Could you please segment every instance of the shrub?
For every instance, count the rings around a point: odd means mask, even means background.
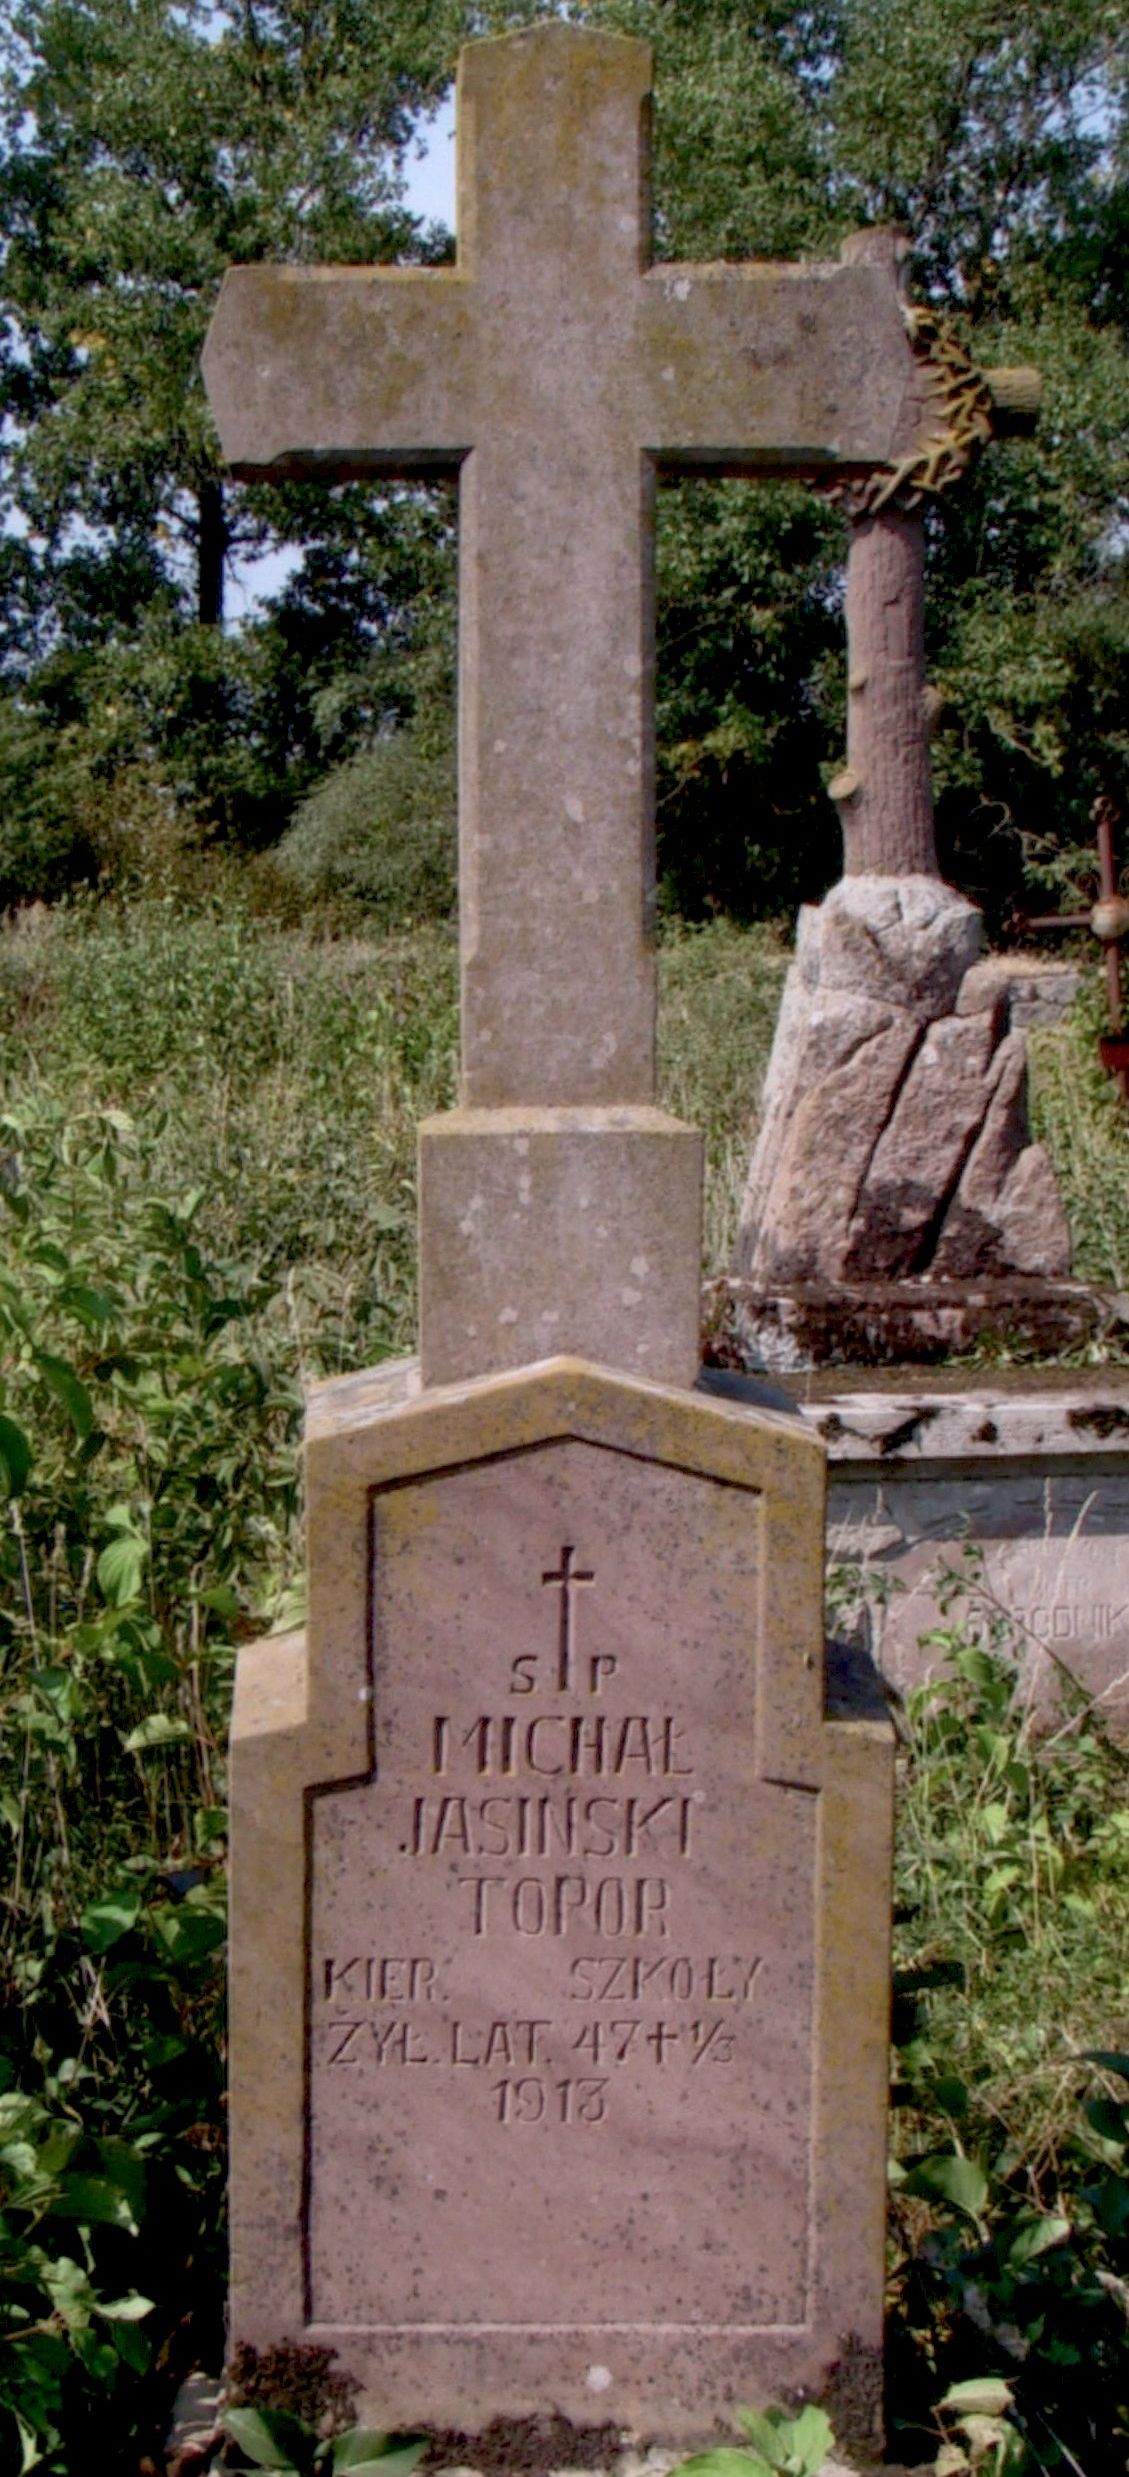
[[[278,868],[290,872],[315,898],[344,900],[388,928],[447,917],[454,904],[456,887],[455,793],[453,767],[448,759],[423,754],[411,733],[402,731],[384,737],[334,770],[304,801],[278,849]]]

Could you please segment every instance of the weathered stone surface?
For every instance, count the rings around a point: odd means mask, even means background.
[[[646,47],[555,22],[471,49],[460,68],[460,260],[456,271],[243,269],[229,280],[209,345],[209,377],[228,451],[244,474],[460,473],[460,779],[463,1108],[421,1130],[422,1362],[318,1389],[308,1419],[309,1633],[240,1653],[232,1747],[232,2341],[333,2347],[367,2423],[467,2430],[536,2415],[702,2436],[736,2403],[822,2388],[844,2353],[866,2369],[863,2422],[877,2439],[881,2342],[891,1779],[889,1730],[852,1671],[823,1703],[821,1447],[792,1424],[638,1380],[637,1370],[689,1383],[697,1354],[699,1145],[653,1107],[651,554],[656,470],[851,472],[894,455],[920,415],[920,389],[894,286],[880,268],[648,267],[643,143]]]
[[[454,1111],[422,1123],[419,1133],[421,1363],[425,1383],[447,1383],[556,1355],[562,1345],[595,1361],[674,1385],[692,1385],[699,1363],[699,1288],[685,1276],[699,1258],[702,1149],[698,1134],[655,1108]]]
[[[913,1018],[837,991],[821,998],[809,1036],[820,1063],[809,1078],[802,1078],[774,1172],[752,1268],[753,1276],[768,1283],[807,1278],[834,1278],[845,1270],[850,1231],[866,1170],[921,1032]]]
[[[993,1046],[994,1017],[986,1013],[965,1018],[946,1016],[928,1027],[869,1161],[849,1235],[843,1269],[848,1276],[862,1272],[870,1276],[914,1270],[931,1255],[936,1232],[983,1116],[986,1073]]]
[[[1024,1035],[1007,1032],[1007,987],[990,964],[973,964],[981,934],[980,915],[962,897],[928,876],[885,879],[866,875],[842,880],[820,906],[800,913],[795,961],[788,975],[766,1083],[762,1119],[741,1210],[733,1273],[768,1294],[796,1284],[1020,1275],[1058,1278],[1070,1269],[1069,1234],[1048,1159],[1028,1138]]]
[[[371,2421],[462,2426],[552,2406],[580,2423],[604,2417],[675,2440],[707,2432],[734,2402],[823,2383],[848,2331],[874,2349],[880,2337],[891,1737],[870,1702],[823,1717],[821,1446],[791,1422],[557,1362],[517,1376],[425,1392],[400,1368],[316,1389],[309,1421],[310,1634],[241,1653],[233,1750],[233,2335],[334,2345]]]
[[[950,1281],[930,1278],[795,1283],[777,1292],[733,1278],[709,1285],[705,1299],[713,1353],[721,1365],[788,1375],[827,1367],[896,1368],[931,1366],[992,1342],[1029,1360],[1117,1345],[1123,1348],[1129,1328],[1129,1298],[1070,1280],[1046,1281],[1013,1275]]]
[[[824,991],[845,990],[880,998],[929,1022],[952,1011],[964,975],[979,954],[983,940],[982,917],[974,905],[938,878],[927,876],[884,877],[870,874],[841,879],[818,908],[808,907],[804,923],[802,968],[810,983]]]
[[[1015,1662],[1018,1696],[1051,1706],[1069,1680],[1090,1695],[1118,1732],[1129,1733],[1129,1383],[1122,1368],[1071,1375],[1049,1391],[1046,1376],[1027,1375],[970,1389],[911,1386],[905,1378],[878,1389],[821,1390],[802,1404],[802,1414],[827,1445],[830,1461],[828,1552],[832,1564],[859,1566],[875,1655],[892,1683],[903,1691],[944,1668],[943,1648],[922,1639],[947,1625],[941,1584],[955,1574],[963,1584],[958,1620],[989,1637],[1003,1616],[1011,1621],[1006,1654]]]
[[[1069,1012],[1082,987],[1083,974],[1079,966],[1031,955],[1015,954],[986,957],[970,967],[958,993],[955,1012],[960,1015],[976,1013],[986,1008],[1002,1007],[1008,1029],[1025,1030],[1037,1025],[1060,1023]]]
[[[918,375],[893,282],[881,266],[651,265],[644,106],[652,77],[649,47],[612,34],[546,24],[462,51],[459,73],[459,258],[455,269],[248,267],[229,272],[208,340],[204,370],[226,455],[239,476],[460,473],[460,865],[464,912],[463,1097],[467,1105],[647,1101],[652,1097],[653,977],[650,962],[652,624],[650,575],[655,471],[817,473],[890,462],[910,441],[918,414]]]
[[[1027,1048],[1022,1033],[1012,1031],[1000,1044],[992,1062],[989,1099],[982,1126],[943,1225],[931,1268],[945,1279],[980,1272],[1000,1272],[1012,1265],[1050,1278],[1068,1273],[1071,1259],[1069,1230],[1045,1149],[1029,1142],[1026,1103]]]

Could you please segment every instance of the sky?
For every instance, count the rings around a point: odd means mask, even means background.
[[[420,123],[416,143],[406,164],[406,205],[421,219],[438,221],[455,230],[455,193],[454,95],[453,91],[432,121]],[[236,622],[254,611],[259,602],[278,590],[300,559],[298,550],[271,553],[258,561],[242,560],[227,577],[226,605],[229,619]]]
[[[407,204],[416,215],[443,221],[451,230],[455,228],[455,181],[454,94],[453,89],[434,121],[421,127],[420,140],[425,149],[422,157],[407,164]]]

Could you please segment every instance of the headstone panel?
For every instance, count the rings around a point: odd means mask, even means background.
[[[373,1778],[319,1794],[313,1805],[310,2015],[310,2319],[343,2327],[417,2323],[802,2324],[808,2289],[816,1793],[753,1776],[761,1514],[756,1494],[573,1438],[381,1492],[373,1508]]]
[[[381,2421],[477,2425],[555,2407],[579,2424],[606,2416],[675,2436],[710,2431],[729,2402],[828,2379],[848,2333],[876,2345],[880,2331],[885,1959],[890,1744],[881,1722],[824,1718],[820,1626],[822,1451],[797,1425],[556,1362],[523,1375],[414,1395],[401,1372],[319,1389],[311,1416],[312,1617],[317,1631],[285,1711],[252,1708],[253,1659],[243,1659],[234,1752],[241,1849],[233,1921],[234,2336],[332,2345]]]

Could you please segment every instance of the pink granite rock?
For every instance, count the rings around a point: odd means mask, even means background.
[[[931,1268],[942,1278],[1015,1269],[1052,1278],[1069,1273],[1071,1256],[1069,1230],[1051,1165],[1043,1146],[1030,1143],[1026,1101],[1027,1058],[1024,1035],[1017,1031],[1008,1034],[994,1057],[991,1093],[983,1124],[942,1226]]]
[[[867,1168],[921,1033],[914,1017],[840,990],[821,998],[798,1058],[797,1089],[766,1199],[756,1246],[749,1263],[749,1277],[773,1288],[798,1279],[836,1278],[844,1269],[850,1231]]]
[[[930,1257],[936,1231],[983,1118],[987,1071],[993,1047],[994,1017],[987,1012],[962,1018],[950,1015],[930,1025],[915,1055],[868,1166],[849,1233],[843,1270],[848,1277],[873,1277],[915,1271]]]
[[[973,961],[982,934],[979,913],[937,879],[858,877],[843,880],[818,908],[801,911],[795,961],[787,979],[766,1082],[761,1124],[741,1210],[733,1272],[767,1294],[803,1283],[1005,1274],[1057,1277],[1070,1269],[1070,1236],[1049,1159],[1030,1143],[1026,1103],[1026,1047],[1022,1032],[1007,1033],[1006,978]]]

